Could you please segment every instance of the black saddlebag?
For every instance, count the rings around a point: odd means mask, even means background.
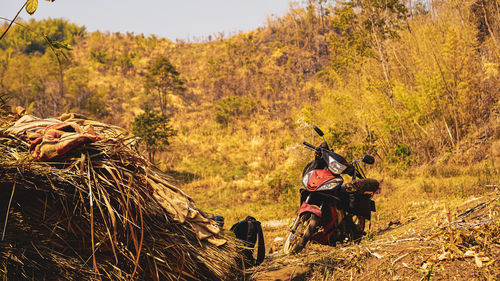
[[[361,216],[368,220],[372,219],[371,218],[371,212],[375,212],[375,202],[370,199],[371,195],[367,194],[361,194],[351,193],[348,197],[348,205],[346,209],[346,211],[355,215]]]

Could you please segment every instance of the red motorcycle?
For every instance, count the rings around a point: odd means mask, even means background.
[[[364,234],[365,220],[370,220],[371,212],[375,212],[375,203],[372,199],[373,195],[379,188],[379,181],[372,179],[367,179],[359,163],[374,164],[374,157],[365,154],[361,159],[349,163],[340,155],[330,150],[322,132],[318,127],[313,126],[314,130],[325,140],[320,146],[316,147],[304,141],[305,147],[315,152],[315,159],[304,168],[302,180],[303,186],[300,190],[301,197],[300,202],[301,206],[297,216],[291,227],[290,232],[284,244],[284,254],[292,254],[300,252],[310,240],[325,245],[334,245],[338,242],[359,241]],[[344,185],[342,174],[346,174],[352,176],[352,181]]]

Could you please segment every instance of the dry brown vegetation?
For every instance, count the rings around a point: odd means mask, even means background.
[[[373,224],[366,238],[358,244],[339,245],[332,247],[311,244],[299,255],[288,257],[277,252],[263,264],[253,270],[252,280],[456,280],[497,280],[500,276],[498,257],[500,253],[500,221],[499,217],[500,205],[500,195],[497,191],[459,203],[443,201],[426,202],[422,211],[414,213],[409,217],[394,218],[390,221],[380,221]]]
[[[234,238],[224,236],[213,220],[195,206],[192,199],[171,183],[170,178],[138,154],[134,138],[118,127],[76,117],[43,120],[28,116],[5,114],[4,104],[0,101],[0,190],[0,203],[2,231],[0,245],[0,275],[3,280],[223,280],[232,280],[241,275],[240,263],[243,262],[239,253],[243,246]],[[27,135],[49,131],[55,124],[77,124],[100,137],[89,142],[82,142],[71,150],[44,161],[33,155],[34,146],[30,144]],[[67,131],[66,139],[79,133]]]

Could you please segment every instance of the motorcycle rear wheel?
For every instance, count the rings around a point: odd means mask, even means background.
[[[315,232],[320,218],[316,215],[311,213],[305,213],[300,216],[299,220],[295,226],[291,231],[286,240],[284,246],[284,253],[288,255],[289,254],[294,254],[298,253],[305,247],[307,243]]]

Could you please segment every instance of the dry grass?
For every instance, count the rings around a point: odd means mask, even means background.
[[[413,216],[384,223],[376,223],[367,237],[358,244],[350,244],[331,247],[314,244],[310,245],[299,255],[288,257],[276,254],[258,268],[254,269],[253,280],[335,280],[497,280],[500,276],[498,255],[500,257],[500,195],[497,191],[480,196],[455,205],[442,200],[438,208],[430,208]]]
[[[0,274],[4,279],[15,280],[140,280],[232,280],[240,271],[239,243],[228,237],[216,236],[206,239],[199,239],[199,227],[212,223],[196,221],[206,217],[184,193],[171,184],[169,177],[146,161],[134,148],[132,139],[110,127],[105,133],[105,140],[85,145],[82,149],[49,162],[36,162],[28,155],[29,144],[21,138],[3,133],[0,139],[0,199],[2,235],[0,243]],[[181,220],[172,211],[176,208],[173,194],[187,200],[192,216]],[[224,237],[228,242],[219,247],[206,240]],[[162,190],[170,196],[161,195]],[[196,211],[202,215],[194,217]]]

